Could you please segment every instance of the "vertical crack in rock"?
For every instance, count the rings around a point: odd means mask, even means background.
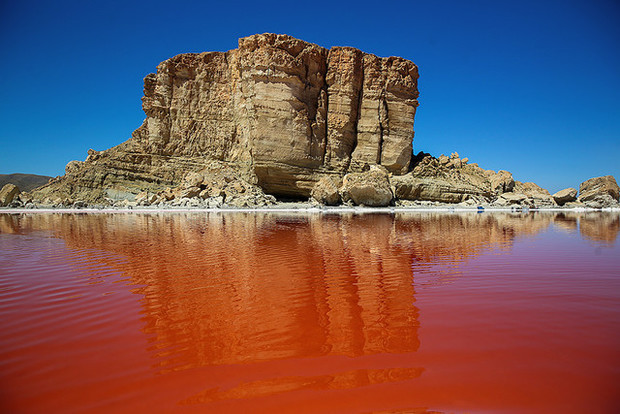
[[[355,108],[354,138],[354,140],[348,160],[347,166],[347,170],[350,170],[351,162],[355,151],[358,145],[358,127],[361,114],[361,108],[364,91],[363,78],[364,80],[364,66],[362,63],[361,68],[361,76],[362,82],[361,82],[359,91],[357,95],[357,100]]]
[[[328,67],[326,80],[329,94],[328,153],[328,162],[325,166],[326,169],[340,173],[344,173],[348,170],[352,154],[356,145],[359,96],[362,88],[363,78],[363,53],[356,49],[345,47],[334,47],[329,51],[328,60]]]
[[[377,156],[376,163],[381,164],[383,148],[384,140],[384,136],[389,134],[388,115],[387,104],[385,98],[385,90],[383,90],[380,98],[378,108],[379,130],[379,140],[377,148]]]

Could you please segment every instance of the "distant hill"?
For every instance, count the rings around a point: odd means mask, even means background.
[[[22,191],[29,191],[33,189],[41,186],[48,183],[49,179],[53,177],[39,175],[29,174],[15,173],[13,174],[0,174],[0,190],[5,184],[10,183],[15,185]]]

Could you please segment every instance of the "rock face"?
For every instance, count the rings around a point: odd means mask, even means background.
[[[367,165],[382,165],[392,173],[402,174],[408,171],[412,153],[413,124],[418,101],[418,69],[412,62],[398,57],[380,58],[349,47],[335,47],[329,50],[285,35],[262,34],[240,39],[238,49],[228,51],[182,54],[162,62],[154,74],[147,75],[144,81],[143,108],[147,118],[128,141],[101,153],[91,149],[85,162],[69,162],[64,175],[36,192],[37,197],[79,198],[87,200],[129,198],[143,191],[157,192],[167,187],[177,187],[189,172],[198,171],[215,162],[235,168],[247,182],[257,185],[267,193],[284,196],[308,197],[316,182],[326,176],[342,177],[347,173],[360,171]]]
[[[618,201],[608,194],[600,194],[584,202],[585,206],[592,208],[597,208],[597,209],[601,208],[618,207]]]
[[[13,184],[5,184],[0,191],[0,206],[4,207],[9,205],[20,192],[19,188]]]
[[[610,175],[606,176],[596,177],[587,180],[580,185],[579,190],[579,201],[584,202],[593,200],[599,196],[608,195],[614,200],[618,202],[620,195],[620,189],[614,177]]]

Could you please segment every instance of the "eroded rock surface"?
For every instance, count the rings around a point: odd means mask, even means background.
[[[91,201],[133,199],[141,192],[154,193],[180,185],[187,172],[203,170],[214,162],[234,168],[243,179],[268,193],[280,196],[308,197],[316,182],[325,176],[340,176],[364,169],[366,165],[382,164],[392,173],[407,173],[412,155],[413,122],[416,110],[418,69],[412,62],[398,57],[381,58],[347,47],[324,48],[286,35],[260,34],[240,39],[238,48],[230,51],[181,54],[161,63],[156,72],[145,77],[143,104],[146,119],[128,141],[105,151],[89,151],[86,161],[72,161],[67,165],[66,173],[35,193],[39,199],[47,198]]]
[[[587,180],[580,185],[579,190],[579,201],[584,202],[590,201],[600,196],[609,195],[611,199],[618,201],[620,196],[620,189],[614,177],[610,175],[606,176],[596,177]]]
[[[369,171],[357,173],[349,173],[344,177],[342,186],[340,190],[341,197],[344,202],[351,202],[358,205],[377,207],[388,206],[392,202],[393,194],[390,183],[388,171],[384,167],[376,166],[372,166]]]
[[[436,158],[422,152],[413,158],[413,129],[418,97],[416,64],[398,57],[381,58],[349,47],[324,48],[289,36],[266,33],[239,39],[238,48],[230,51],[181,54],[161,63],[156,72],[145,77],[142,104],[146,118],[128,141],[104,151],[89,150],[85,161],[69,161],[64,174],[31,193],[14,197],[21,206],[77,207],[90,206],[256,207],[272,205],[278,197],[301,200],[311,196],[319,203],[329,205],[344,203],[373,206],[383,206],[398,202],[511,206],[515,204],[533,207],[575,206],[604,207],[617,205],[620,190],[613,176],[597,177],[582,183],[578,204],[571,193],[551,195],[536,184],[516,182],[510,172],[485,170],[454,153]]]
[[[416,164],[412,171],[405,175],[392,177],[392,182],[395,188],[395,196],[402,200],[422,200],[449,203],[458,203],[463,202],[473,197],[487,201],[492,198],[491,183],[484,170],[475,164],[467,164],[467,160],[461,160],[456,152],[449,157],[443,155],[438,158],[433,157],[428,154],[421,153],[416,156]]]
[[[341,203],[341,198],[339,190],[341,183],[335,182],[334,178],[328,177],[322,177],[316,184],[312,190],[311,196],[319,203],[325,205],[337,205]]]
[[[4,185],[0,191],[0,206],[4,207],[9,205],[20,192],[19,188],[15,184],[8,184]]]
[[[553,196],[554,199],[558,205],[563,205],[569,202],[574,202],[577,198],[577,190],[573,188],[566,188],[555,193]]]

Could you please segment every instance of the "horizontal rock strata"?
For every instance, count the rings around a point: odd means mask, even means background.
[[[418,70],[414,63],[398,57],[380,58],[349,47],[324,48],[286,35],[262,34],[239,39],[238,48],[230,51],[181,54],[161,63],[155,73],[146,76],[142,101],[146,119],[127,142],[102,152],[90,151],[86,161],[72,161],[67,165],[66,174],[36,192],[38,198],[50,197],[95,200],[131,199],[144,190],[154,192],[180,185],[188,173],[205,169],[217,161],[222,168],[233,167],[243,179],[274,195],[307,198],[316,182],[327,175],[340,178],[349,172],[360,171],[368,165],[381,164],[391,173],[402,174],[408,171],[412,153],[413,126],[418,94],[417,86]]]
[[[619,187],[612,176],[593,178],[581,184],[578,199],[573,188],[553,195],[535,184],[515,181],[510,172],[485,170],[454,153],[436,158],[422,152],[413,158],[413,126],[418,100],[418,69],[414,63],[399,57],[381,58],[350,47],[325,48],[284,35],[262,34],[239,39],[238,48],[230,51],[181,54],[161,63],[156,72],[145,77],[142,106],[147,118],[126,142],[104,151],[89,150],[86,160],[68,162],[64,175],[29,193],[18,194],[10,188],[5,189],[0,200],[1,205],[34,208],[38,206],[71,207],[95,206],[250,207],[270,206],[280,199],[308,200],[326,205],[349,204],[371,206],[404,205],[408,203],[447,203],[469,205],[548,207],[612,207],[618,205]]]
[[[610,175],[606,176],[596,177],[587,180],[580,185],[579,190],[579,201],[584,202],[591,201],[600,196],[608,196],[613,200],[618,201],[620,197],[620,189],[614,177]]]

